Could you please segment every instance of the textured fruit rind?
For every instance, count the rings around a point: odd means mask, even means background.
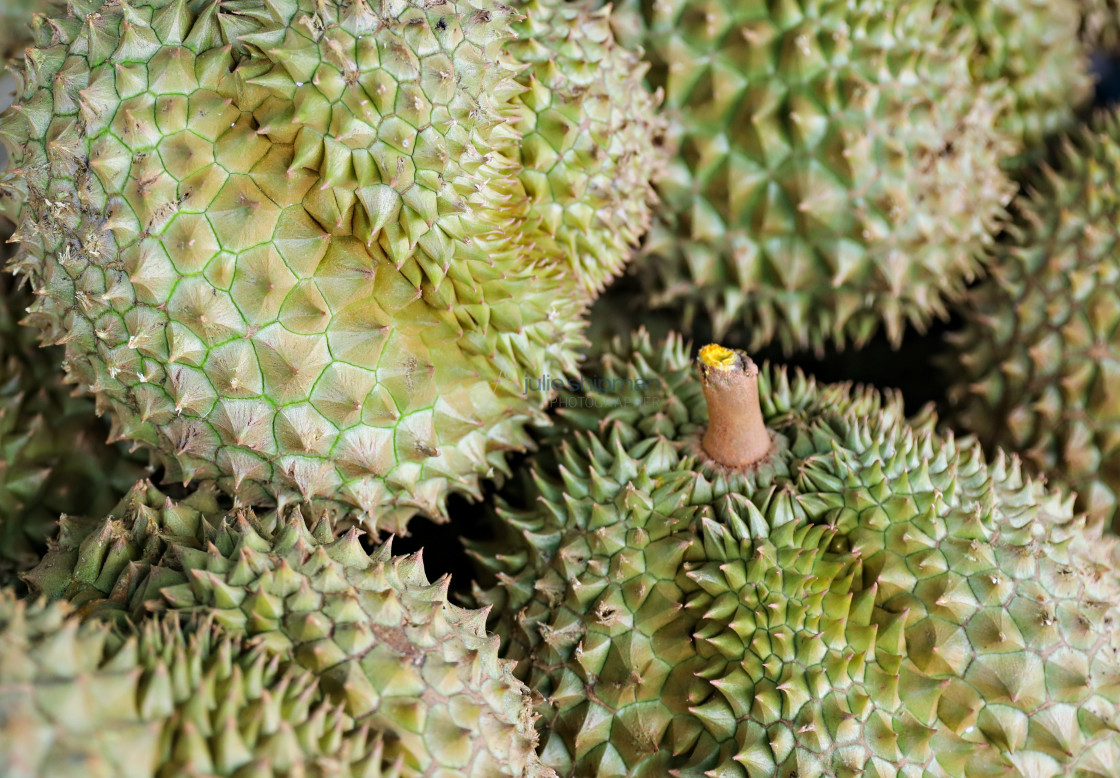
[[[479,480],[505,471],[504,453],[529,446],[525,424],[541,420],[545,397],[523,391],[522,377],[573,372],[583,311],[595,291],[621,268],[631,243],[647,220],[653,166],[652,98],[641,90],[635,58],[610,43],[606,14],[538,8],[569,35],[562,55],[517,63],[507,50],[522,14],[497,2],[422,4],[250,3],[236,7],[157,0],[132,5],[86,0],[41,33],[25,67],[20,103],[6,114],[0,130],[17,164],[8,177],[10,210],[19,214],[21,252],[13,264],[38,293],[30,317],[47,343],[65,343],[71,380],[91,389],[114,420],[114,435],[150,446],[170,481],[213,480],[248,505],[320,499],[352,507],[382,528],[399,532],[418,510],[442,518],[449,491],[480,497]],[[532,154],[520,142],[532,130]]]
[[[574,275],[591,294],[598,295],[623,268],[652,221],[653,180],[667,161],[663,143],[668,124],[658,114],[658,96],[651,95],[643,83],[649,66],[631,49],[616,43],[611,10],[595,9],[593,0],[521,0],[513,4],[523,18],[512,26],[518,37],[505,48],[512,58],[526,66],[516,79],[526,90],[518,97],[521,107],[518,124],[521,182],[534,199],[523,230],[533,235],[539,255],[568,257]]]
[[[105,443],[110,427],[95,417],[93,400],[87,396],[73,396],[76,390],[63,384],[60,349],[39,350],[32,331],[16,324],[31,298],[8,277],[0,277],[0,584],[13,573],[32,567],[41,557],[62,513],[109,510],[145,471],[141,459],[127,453],[123,445],[110,446]]]
[[[528,691],[498,657],[498,638],[485,633],[485,613],[456,607],[447,601],[448,578],[428,583],[420,556],[392,557],[390,542],[379,546],[372,556],[363,549],[356,528],[335,540],[329,516],[314,516],[305,505],[257,515],[246,510],[225,512],[213,494],[201,490],[181,501],[172,501],[148,483],[140,482],[108,517],[63,520],[58,543],[41,565],[25,577],[33,593],[65,598],[87,618],[142,621],[150,613],[168,610],[207,618],[313,673],[319,689],[349,717],[385,737],[385,758],[400,761],[407,775],[546,776],[533,751],[537,740]]]
[[[921,328],[945,313],[943,301],[957,297],[978,269],[976,254],[990,239],[990,228],[1014,190],[998,165],[1017,145],[998,125],[1006,99],[997,85],[973,81],[965,55],[976,43],[966,30],[952,28],[947,12],[924,0],[809,3],[803,11],[788,3],[775,6],[740,0],[729,5],[711,0],[671,0],[644,4],[649,28],[650,83],[665,90],[671,144],[678,152],[656,184],[664,204],[645,246],[651,271],[641,273],[654,303],[682,308],[686,323],[699,312],[708,314],[716,337],[740,327],[750,348],[776,341],[786,349],[863,343],[882,326],[897,345],[907,324]]]
[[[381,737],[366,724],[358,724],[320,692],[315,675],[221,629],[213,621],[167,617],[147,621],[132,634],[113,632],[104,625],[81,621],[66,604],[19,600],[6,589],[0,591],[0,744],[0,765],[6,778],[171,778],[188,775],[199,778],[401,778],[402,772],[387,757]]]
[[[1091,101],[1093,88],[1087,53],[1078,36],[1081,0],[952,0],[957,23],[972,30],[979,44],[970,61],[974,77],[978,82],[1004,84],[1004,93],[1010,98],[1000,124],[1019,139],[1024,150],[1029,152],[1044,144],[1049,138],[1073,127],[1076,121],[1075,112]]]
[[[8,67],[22,56],[24,50],[34,42],[33,27],[45,21],[35,19],[36,14],[48,15],[64,12],[64,6],[57,0],[6,0],[0,7],[0,77]]]
[[[640,334],[631,348],[618,347],[602,358],[600,384],[614,380],[614,389],[591,392],[565,412],[496,519],[504,535],[496,546],[476,549],[497,585],[476,595],[494,606],[494,620],[525,680],[545,695],[542,759],[563,775],[628,776],[700,775],[813,776],[1109,775],[1120,755],[1120,578],[1117,539],[1102,537],[1102,526],[1073,516],[1071,502],[1022,477],[1018,465],[1002,456],[986,462],[976,444],[937,435],[932,415],[906,422],[900,397],[842,385],[828,386],[764,365],[759,379],[762,410],[775,441],[769,458],[746,472],[709,464],[696,444],[707,420],[695,368],[679,339],[657,348]],[[634,388],[656,376],[661,387]]]
[[[1120,117],[1105,114],[1092,127],[1065,142],[1054,165],[1033,179],[1030,192],[1018,200],[1015,220],[1007,225],[1006,238],[993,248],[990,275],[958,306],[965,321],[963,329],[950,335],[951,350],[945,359],[945,371],[953,380],[954,424],[975,433],[985,446],[1019,452],[1033,471],[1079,493],[1077,506],[1120,527],[1120,232],[1120,201],[1114,185],[1120,173]]]

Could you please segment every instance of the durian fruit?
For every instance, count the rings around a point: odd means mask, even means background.
[[[33,24],[44,23],[45,19],[36,21],[35,14],[45,15],[60,12],[63,5],[55,0],[5,0],[0,7],[0,77],[4,74],[9,65],[20,58],[25,48],[33,43]]]
[[[15,323],[30,301],[30,296],[16,288],[10,277],[0,275],[0,585],[14,582],[13,573],[33,567],[45,552],[47,539],[54,533],[60,513],[109,510],[145,471],[141,462],[121,445],[106,445],[110,427],[95,417],[93,400],[85,396],[73,396],[75,389],[63,385],[59,349],[39,350],[32,331]]]
[[[615,42],[613,12],[586,0],[520,0],[512,5],[524,18],[512,25],[517,37],[505,47],[517,62],[529,65],[516,79],[527,90],[519,96],[518,152],[525,169],[520,178],[533,203],[528,227],[538,242],[536,250],[548,256],[563,256],[576,265],[575,274],[595,296],[620,272],[652,221],[653,178],[665,165],[667,124],[657,113],[657,99],[642,84],[649,66],[632,50]]]
[[[616,39],[626,48],[632,51],[644,50],[647,44],[646,38],[648,31],[645,19],[642,12],[642,0],[612,0],[608,3],[602,0],[598,0],[597,4],[603,6],[609,5],[611,9],[611,25]]]
[[[714,0],[670,0],[643,4],[649,25],[650,82],[666,91],[665,105],[674,122],[670,137],[678,152],[656,184],[664,206],[647,241],[649,271],[642,272],[652,304],[680,308],[686,327],[699,313],[709,315],[716,338],[734,329],[754,348],[776,341],[785,349],[864,343],[882,326],[897,345],[907,324],[922,328],[944,312],[944,300],[957,297],[979,268],[974,254],[989,240],[990,229],[1014,191],[999,161],[1017,150],[1017,143],[998,126],[1006,104],[999,85],[977,82],[969,75],[967,54],[977,45],[969,30],[951,27],[949,12],[931,0],[815,0],[799,3],[718,2]]]
[[[429,584],[419,555],[393,558],[389,541],[370,555],[362,548],[356,527],[336,541],[326,515],[311,524],[299,504],[258,516],[246,509],[225,513],[212,493],[199,490],[180,502],[172,501],[149,483],[141,481],[107,518],[64,519],[55,549],[26,578],[34,594],[66,598],[85,618],[141,622],[155,612],[168,610],[209,619],[315,674],[319,688],[351,718],[385,735],[385,756],[401,760],[404,775],[545,776],[534,752],[537,739],[528,691],[498,656],[498,638],[485,633],[486,613],[459,608],[447,601],[448,577]]]
[[[1032,470],[1078,492],[1078,508],[1104,518],[1120,529],[1120,229],[1120,198],[1114,185],[1120,172],[1120,117],[1101,115],[1094,125],[1065,142],[1054,165],[1035,178],[1030,194],[1019,199],[1016,220],[1008,225],[1006,239],[994,247],[990,276],[961,302],[959,308],[966,324],[952,335],[944,369],[956,383],[951,392],[957,426],[975,433],[988,448],[1003,447],[1020,453]]]
[[[313,674],[221,630],[211,621],[181,623],[176,616],[147,622],[132,635],[111,632],[106,625],[80,621],[64,603],[19,601],[10,590],[0,590],[0,759],[0,769],[7,778],[264,778],[398,778],[405,773],[384,754],[384,742],[365,724],[358,724],[322,695]]]
[[[611,43],[606,13],[540,4],[513,6],[481,0],[442,3],[285,0],[247,3],[73,0],[69,14],[42,32],[27,64],[21,102],[6,114],[0,128],[18,163],[8,179],[22,208],[15,268],[38,292],[30,317],[47,343],[65,343],[70,380],[90,388],[113,418],[115,435],[150,446],[170,481],[213,480],[245,504],[264,505],[316,499],[348,507],[378,528],[399,532],[418,510],[442,519],[449,491],[480,497],[479,480],[505,472],[504,453],[529,446],[526,423],[543,420],[548,396],[523,392],[522,377],[573,373],[587,304],[605,281],[622,267],[629,246],[648,221],[649,180],[658,162],[653,104],[636,57]]]
[[[0,5],[0,113],[11,105],[15,95],[16,87],[14,75],[19,69],[25,49],[34,43],[33,29],[34,25],[47,24],[49,15],[62,12],[64,5],[60,0],[5,0]],[[0,145],[0,171],[4,170],[9,163],[7,151]],[[5,202],[5,190],[0,186],[0,212],[11,208],[12,204]],[[0,219],[0,234],[6,240],[11,227]]]
[[[1087,51],[1079,38],[1081,0],[953,0],[952,6],[960,24],[974,31],[979,44],[972,60],[973,77],[984,83],[1005,82],[1011,103],[1003,118],[1004,125],[1020,139],[1027,150],[1040,145],[1047,137],[1069,130],[1075,122],[1074,111],[1091,100],[1093,91]]]
[[[900,396],[843,385],[820,385],[801,374],[753,364],[744,354],[710,345],[701,351],[699,376],[679,338],[656,348],[642,332],[628,348],[618,344],[604,356],[586,393],[561,397],[557,424],[497,512],[498,542],[475,548],[494,585],[475,594],[488,604],[520,676],[544,695],[541,758],[563,776],[738,776],[761,777],[1115,775],[1120,759],[1120,540],[1103,536],[1101,524],[1073,515],[1071,502],[1023,477],[1016,462],[1001,456],[986,462],[976,443],[938,435],[932,413],[906,422]]]

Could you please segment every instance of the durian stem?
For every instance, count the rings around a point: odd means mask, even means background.
[[[702,441],[702,447],[711,459],[727,467],[736,468],[746,467],[764,458],[770,449],[771,442],[761,411],[758,389],[758,368],[744,351],[729,349],[713,344],[701,348],[697,362],[699,373],[709,412],[709,424]]]

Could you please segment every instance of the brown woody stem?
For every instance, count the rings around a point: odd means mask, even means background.
[[[709,412],[709,424],[702,441],[702,447],[711,459],[727,467],[736,468],[746,467],[764,458],[770,449],[771,441],[762,416],[758,391],[758,368],[745,352],[712,344],[701,348],[697,362],[699,373]]]

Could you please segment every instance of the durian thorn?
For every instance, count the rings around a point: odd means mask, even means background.
[[[770,450],[771,440],[762,415],[758,391],[758,368],[744,351],[728,349],[711,343],[701,349],[697,361],[700,378],[708,408],[709,424],[702,441],[703,451],[715,461],[729,468],[745,468],[764,458]]]

